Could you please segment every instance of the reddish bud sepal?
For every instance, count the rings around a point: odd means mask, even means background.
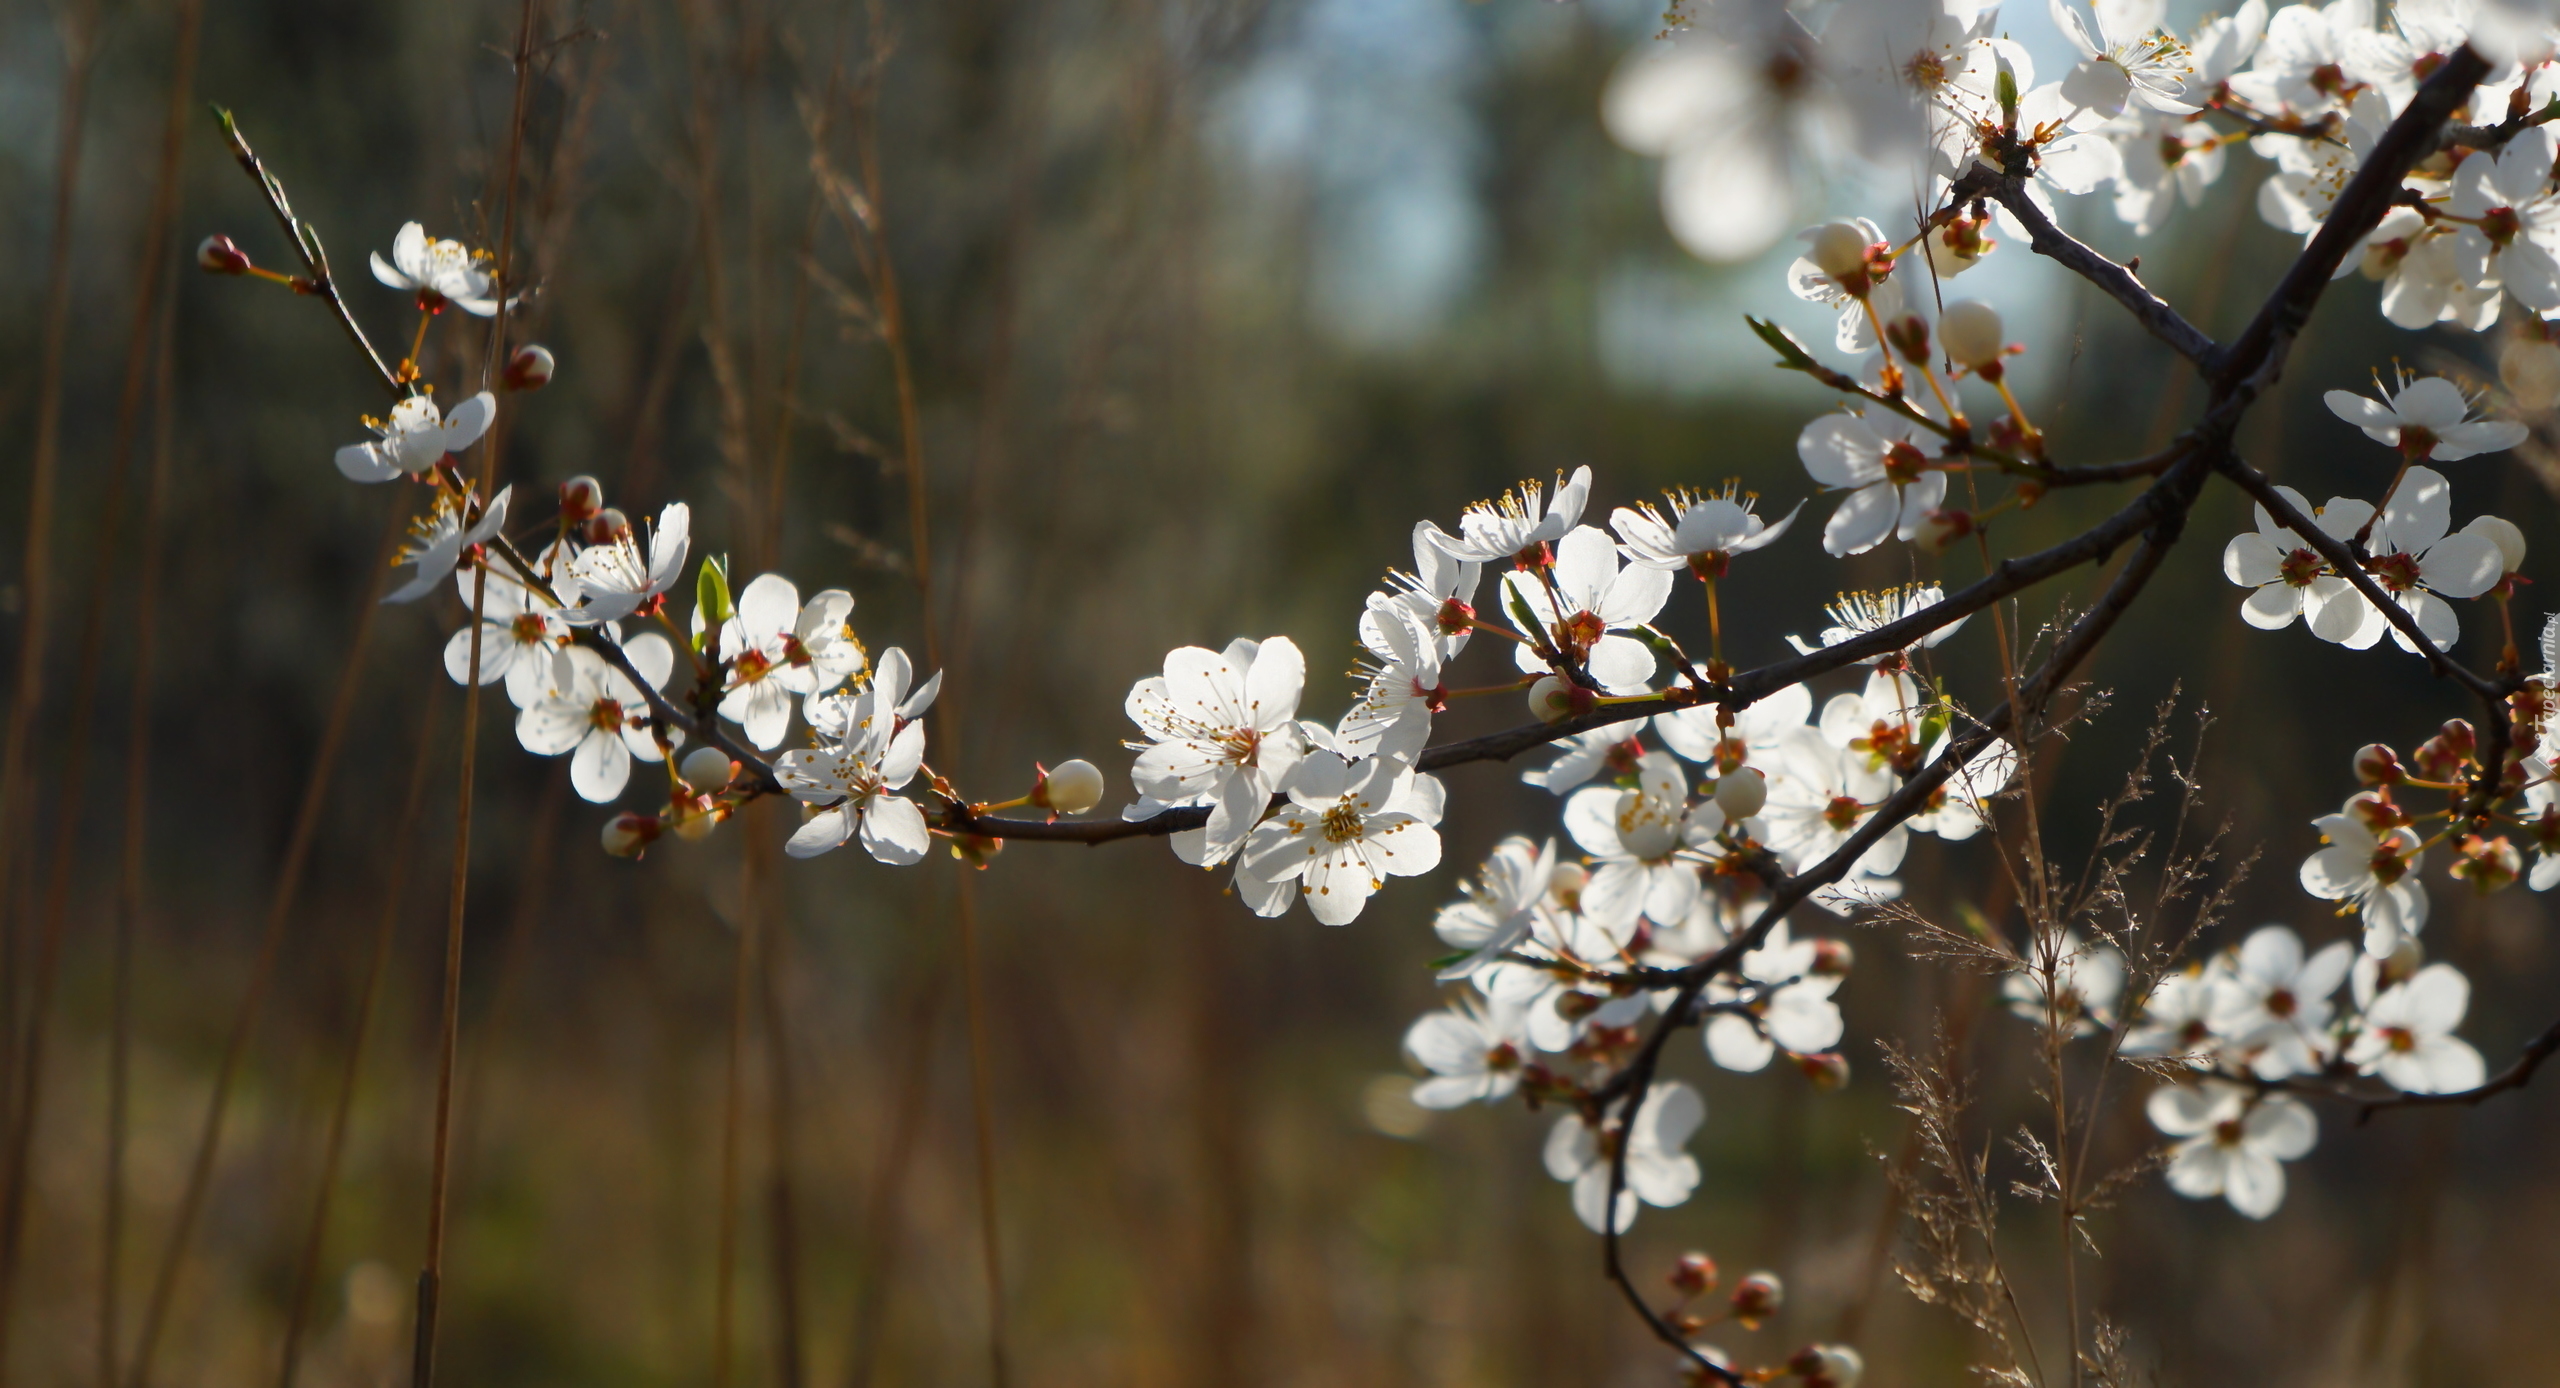
[[[529,344],[518,349],[509,359],[501,373],[501,383],[510,391],[529,391],[539,389],[550,382],[556,370],[556,359],[548,349],[537,344]]]
[[[1680,1255],[1668,1279],[1671,1285],[1685,1296],[1692,1297],[1704,1295],[1712,1291],[1718,1283],[1719,1273],[1714,1260],[1704,1252],[1692,1251]]]
[[[2405,780],[2406,772],[2395,750],[2385,744],[2371,743],[2359,749],[2354,756],[2355,773],[2362,784],[2369,787],[2395,786]]]

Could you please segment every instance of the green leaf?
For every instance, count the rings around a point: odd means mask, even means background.
[[[1449,967],[1470,957],[1474,951],[1462,950],[1433,959],[1428,966],[1436,972]]]
[[[1784,328],[1772,321],[1746,316],[1746,322],[1759,338],[1779,354],[1779,368],[1811,372],[1817,372],[1820,365],[1805,347]]]
[[[702,620],[702,630],[694,639],[698,650],[705,642],[715,639],[720,627],[735,614],[723,561],[719,557],[706,556],[701,563],[697,581],[697,610]]]

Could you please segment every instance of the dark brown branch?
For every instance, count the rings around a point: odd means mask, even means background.
[[[2085,564],[2102,562],[2126,542],[2184,509],[2176,498],[2188,484],[2161,479],[2107,519],[2074,537],[2036,553],[2001,560],[1991,573],[1931,605],[1841,643],[1744,672],[1700,697],[1683,688],[1654,699],[1608,705],[1554,724],[1534,723],[1425,750],[1416,765],[1422,771],[1436,771],[1474,762],[1502,761],[1580,733],[1710,703],[1739,709],[1797,683],[1917,644],[1922,638],[2018,592]],[[990,837],[1094,844],[1128,838],[1160,836],[1204,825],[1206,808],[1175,809],[1142,821],[1038,821],[973,815],[963,805],[946,814],[938,827]],[[2227,427],[2217,415],[2200,425],[2177,455],[2186,458]]]
[[[298,290],[326,300],[347,335],[371,366],[388,392],[396,399],[410,393],[398,376],[383,362],[342,297],[317,230],[294,213],[282,183],[267,171],[245,140],[230,110],[217,105],[213,109],[237,161],[259,186],[307,272],[308,286],[297,285]]]
[[[783,794],[784,790],[769,763],[757,753],[739,743],[720,727],[717,717],[707,714],[697,717],[678,706],[640,672],[619,645],[599,633],[590,633],[590,646],[641,690],[654,715],[686,734],[725,753],[742,767],[740,777],[755,794]]]
[[[2466,44],[2452,53],[2422,85],[2384,134],[2333,204],[2329,216],[2257,314],[2213,370],[2223,391],[2238,391],[2263,372],[2269,380],[2347,254],[2367,236],[2396,201],[2410,168],[2434,151],[2440,130],[2488,71],[2487,61]]]
[[[1998,202],[2028,228],[2032,249],[2072,270],[2118,301],[2151,334],[2189,360],[2210,369],[2218,349],[2213,339],[2147,288],[2132,271],[2062,231],[2026,193],[2024,178],[2003,174],[1979,163],[1949,190],[1949,203],[1960,203],[1986,197]]]

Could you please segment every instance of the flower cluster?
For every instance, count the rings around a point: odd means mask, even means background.
[[[2172,1189],[2190,1198],[2224,1197],[2242,1215],[2263,1220],[2280,1206],[2286,1189],[2281,1163],[2307,1155],[2317,1140],[2316,1119],[2288,1087],[2369,1075],[2403,1093],[2436,1094],[2470,1089],[2482,1083],[2485,1068],[2477,1050],[2454,1034],[2468,1010],[2469,982],[2450,963],[2423,963],[2415,941],[2404,938],[2388,956],[2374,956],[2340,940],[2308,953],[2296,931],[2270,924],[2208,960],[2162,977],[2142,1000],[2123,1042],[2124,1055],[2178,1061],[2198,1072],[2196,1080],[2155,1090],[2147,1108],[2154,1125],[2174,1140],[2167,1175]]]
[[[1662,159],[1662,203],[1673,233],[1708,260],[1745,259],[1777,241],[1799,200],[1847,156],[1923,182],[1933,206],[1972,168],[2024,178],[2023,193],[2049,216],[2052,195],[2110,192],[2116,217],[2144,236],[2202,197],[2240,146],[2274,166],[2256,200],[2268,224],[2307,236],[2319,228],[2344,184],[2427,75],[2468,40],[2506,58],[2457,115],[2491,132],[2471,144],[2451,143],[2414,171],[2411,196],[2366,237],[2351,263],[2384,284],[2383,313],[2397,325],[2489,327],[2509,297],[2534,316],[2560,311],[2560,190],[2553,177],[2560,77],[2548,15],[2520,20],[2494,5],[2408,0],[2392,5],[2247,3],[2180,38],[2165,29],[2162,0],[2051,0],[2050,17],[2077,60],[2042,83],[2030,53],[2003,33],[1998,6],[1964,1],[1942,5],[1841,4],[1823,18],[1819,43],[1791,5],[1718,5],[1628,59],[1611,82],[1602,113],[1626,148]],[[2001,236],[2023,240],[2028,232],[2011,209],[1996,202],[1935,220],[1924,232],[1926,256],[1941,279],[1976,265]]]

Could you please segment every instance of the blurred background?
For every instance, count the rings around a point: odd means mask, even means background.
[[[1782,286],[1786,254],[1710,268],[1664,231],[1653,163],[1612,146],[1597,115],[1611,70],[1664,22],[1639,0],[1054,0],[1043,5],[543,0],[517,238],[537,284],[521,329],[559,354],[558,380],[508,411],[505,474],[527,499],[584,472],[635,517],[690,499],[697,550],[854,592],[866,642],[935,651],[950,674],[932,761],[981,799],[1020,794],[1036,760],[1091,757],[1125,794],[1124,693],[1174,646],[1290,632],[1310,656],[1309,714],[1345,705],[1356,607],[1421,519],[1575,463],[1597,468],[1594,516],[1665,487],[1740,479],[1781,511],[1809,490],[1791,441],[1828,397],[1767,369],[1744,310],[1828,333]],[[353,711],[240,1066],[202,1215],[176,1268],[151,1374],[172,1385],[275,1382],[377,929],[392,930],[300,1343],[302,1383],[402,1383],[428,1173],[459,706],[438,654],[465,614],[453,597],[367,615],[382,541],[418,493],[347,485],[328,463],[382,397],[318,302],[189,267],[207,233],[290,270],[292,256],[201,103],[222,102],[324,236],[355,313],[396,354],[417,314],[363,271],[404,220],[485,246],[500,223],[518,6],[234,0],[205,7],[168,216],[152,212],[185,17],[176,0],[29,0],[0,9],[0,570],[10,652],[41,602],[50,629],[10,847],[4,964],[13,1076],[38,1013],[48,1025],[8,1371],[30,1384],[102,1382],[101,1331],[127,1374],[335,699]],[[563,764],[524,755],[494,694],[482,702],[441,1356],[448,1383],[976,1384],[991,1370],[956,863],[892,873],[852,853],[786,863],[782,806],[634,863],[607,858]],[[1426,1116],[1404,1099],[1403,1027],[1432,1002],[1430,914],[1496,838],[1552,824],[1553,801],[1488,764],[1453,771],[1446,867],[1386,893],[1349,929],[1257,919],[1156,845],[1012,848],[974,881],[1005,1342],[1017,1384],[1632,1384],[1667,1382],[1671,1364],[1599,1279],[1599,1252],[1536,1161],[1549,1118],[1508,1108]],[[2560,1355],[2547,1289],[2560,1274],[2560,1110],[2537,1088],[2468,1112],[2323,1115],[2323,1142],[2263,1227],[2141,1179],[2096,1222],[2083,1284],[2161,1383],[2382,1384],[2536,1381]],[[2026,1027],[1886,931],[1838,926],[1857,946],[1845,1091],[1715,1071],[1685,1042],[1672,1064],[1707,1095],[1700,1196],[1636,1224],[1633,1264],[1650,1281],[1687,1247],[1789,1281],[1777,1323],[1717,1338],[1764,1363],[1813,1338],[1855,1340],[1879,1386],[1962,1382],[1974,1343],[1897,1286],[1883,1170],[1907,1142],[1874,1046],[1955,1018],[1981,1071],[1995,1176],[2023,1171],[1998,1137],[2028,1115]],[[2467,706],[2410,658],[2244,629],[2217,554],[2246,511],[2217,489],[2165,574],[2094,664],[2115,707],[2056,750],[2047,832],[2073,863],[2161,699],[2207,708],[2206,805],[2261,862],[2216,945],[2271,919],[2325,942],[2348,932],[2292,882],[2363,741],[2411,746]],[[2030,402],[2064,458],[2098,462],[2155,448],[2197,407],[2168,356],[2093,294],[2007,246],[1965,286],[2009,311]],[[2253,460],[2314,497],[2379,491],[2393,462],[2318,404],[2392,359],[2493,372],[2493,339],[2397,333],[2346,280],[2243,437]],[[2239,154],[2219,187],[2147,244],[2089,198],[2067,219],[2218,333],[2235,331],[2295,248],[2251,208],[2263,164]],[[2478,980],[2469,1033],[2495,1066],[2551,1018],[2560,972],[2541,898],[2459,899],[2438,880],[2428,945]],[[1725,600],[1736,659],[1773,659],[1835,590],[1914,577],[1903,547],[1830,562],[1808,529],[1741,569]],[[2495,509],[2555,554],[2552,493],[2523,455],[2453,465],[2458,518]],[[1987,849],[1927,847],[1906,874],[1925,909],[2003,909]],[[118,921],[131,925],[129,1130],[114,1228],[106,1188]],[[50,592],[24,585],[29,486],[59,368]],[[1845,170],[1807,176],[1799,214],[1908,217],[1909,194]],[[2020,1206],[2004,1254],[2040,1316],[2051,1312],[2056,1232]],[[912,534],[891,339],[910,356],[932,534]],[[422,358],[450,401],[479,378],[480,323],[447,315]],[[45,332],[64,148],[77,149],[58,352]],[[2066,493],[1998,537],[2030,549],[2114,500]],[[1987,621],[1938,653],[1960,693],[1995,688]],[[2131,1161],[2153,1139],[2122,1071],[2100,1158]],[[723,1149],[736,1170],[731,1320],[721,1324]],[[1453,712],[1444,737],[1517,722],[1507,701]],[[902,323],[863,272],[866,246],[895,265]],[[124,912],[129,785],[146,847]],[[2087,574],[2026,604],[2029,624],[2095,587]],[[2494,613],[2466,611],[2466,652],[2494,657]],[[155,456],[168,466],[159,523],[138,514]],[[59,928],[59,986],[39,998],[48,919]]]

